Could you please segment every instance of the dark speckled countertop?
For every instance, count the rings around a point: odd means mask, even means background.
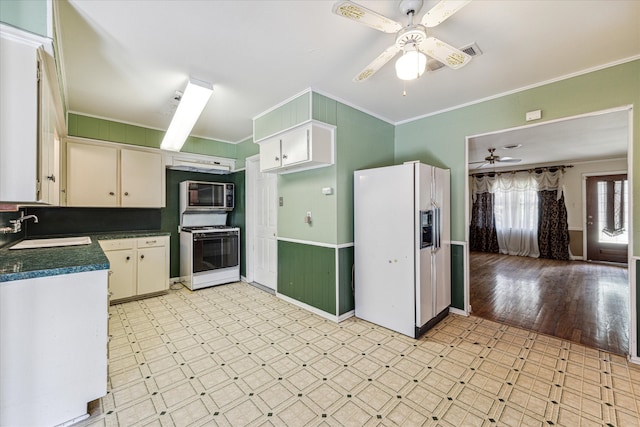
[[[134,232],[122,232],[99,234],[87,234],[91,237],[92,243],[88,245],[14,250],[9,249],[15,242],[4,248],[0,249],[0,282],[5,282],[42,277],[76,273],[88,271],[105,270],[109,268],[109,262],[97,241],[102,240],[132,238],[156,236],[167,236],[171,233],[158,231],[136,231]],[[71,237],[57,235],[47,237]]]

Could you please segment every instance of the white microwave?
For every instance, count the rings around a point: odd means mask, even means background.
[[[180,183],[180,197],[182,212],[193,211],[231,211],[234,207],[234,184],[230,183],[209,182],[197,181],[184,181]]]

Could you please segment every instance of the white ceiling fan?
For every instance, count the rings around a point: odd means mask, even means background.
[[[403,80],[412,80],[421,76],[424,72],[427,60],[425,54],[454,69],[464,66],[471,60],[471,56],[464,52],[451,46],[432,36],[427,36],[427,28],[435,27],[466,5],[472,0],[442,0],[424,15],[419,24],[413,24],[413,18],[422,6],[424,0],[400,0],[400,10],[409,17],[409,23],[405,26],[373,11],[350,1],[346,0],[336,2],[333,8],[333,13],[366,25],[383,32],[396,34],[395,44],[388,48],[354,77],[353,82],[362,82],[369,78],[395,56],[399,52],[403,52],[402,56],[396,63],[396,72],[398,77]]]
[[[481,168],[487,165],[495,165],[495,163],[517,163],[521,161],[521,159],[514,158],[506,156],[500,156],[495,154],[495,148],[488,148],[489,155],[484,158],[484,160],[475,162],[471,162],[468,164],[476,164],[483,163],[476,168]]]

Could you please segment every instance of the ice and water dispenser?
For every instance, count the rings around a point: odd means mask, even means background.
[[[428,210],[424,211],[420,211],[420,220],[421,238],[421,242],[420,246],[422,250],[422,248],[429,247],[433,245],[433,210]]]

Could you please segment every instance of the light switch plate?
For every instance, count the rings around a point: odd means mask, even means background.
[[[537,120],[541,118],[541,110],[534,110],[536,111],[531,111],[526,113],[525,117],[526,121],[530,121]]]

